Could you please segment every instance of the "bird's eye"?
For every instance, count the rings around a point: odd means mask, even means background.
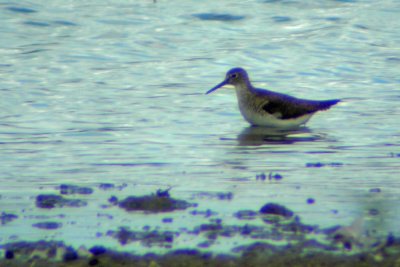
[[[237,78],[239,76],[237,75],[239,74],[235,73],[231,75],[231,78]]]

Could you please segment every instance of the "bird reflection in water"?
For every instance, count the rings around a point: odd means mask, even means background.
[[[258,146],[266,144],[290,144],[300,142],[310,142],[315,141],[321,139],[321,136],[313,134],[307,127],[302,127],[295,130],[286,130],[274,128],[257,126],[251,126],[243,129],[243,130],[238,136],[237,140],[241,146]]]

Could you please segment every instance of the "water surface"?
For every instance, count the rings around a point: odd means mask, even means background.
[[[103,235],[108,230],[128,225],[135,230],[146,225],[170,229],[193,226],[200,219],[185,212],[177,213],[173,224],[159,225],[164,215],[130,214],[116,208],[102,209],[109,197],[148,194],[171,186],[173,196],[199,203],[198,210],[212,209],[227,223],[233,221],[233,213],[241,209],[258,209],[267,202],[281,203],[296,212],[304,222],[327,227],[334,225],[348,225],[360,218],[365,219],[365,227],[385,235],[389,232],[398,233],[400,186],[398,176],[400,164],[399,99],[400,35],[399,4],[395,1],[323,1],[306,3],[302,1],[245,1],[241,3],[226,1],[186,1],[181,3],[144,1],[28,1],[3,1],[0,5],[1,24],[0,103],[0,200],[2,211],[17,214],[19,219],[0,227],[0,243],[18,240],[56,239],[78,246],[102,242],[113,246],[117,243]],[[236,65],[247,69],[254,85],[304,98],[317,99],[342,98],[343,102],[330,110],[315,115],[304,129],[284,137],[252,128],[240,117],[233,90],[222,90],[210,95],[203,94],[222,80],[226,71]],[[95,192],[87,197],[88,207],[45,210],[34,208],[37,194],[54,193],[62,183],[93,187]],[[44,220],[60,221],[63,226],[53,231],[36,229],[31,225]],[[257,175],[280,174],[281,180],[256,180]],[[100,183],[113,183],[121,189],[106,191],[99,188]],[[232,192],[233,198],[224,201],[212,195],[221,192]],[[196,245],[197,240],[188,238],[176,242],[176,246]],[[311,197],[316,203],[306,204]]]

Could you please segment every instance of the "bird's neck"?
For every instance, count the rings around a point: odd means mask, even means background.
[[[245,81],[235,84],[235,89],[237,94],[250,94],[254,92],[254,88],[253,87],[249,81]]]
[[[235,89],[239,105],[240,110],[245,109],[248,103],[251,103],[254,99],[254,89],[249,82],[247,83],[244,82],[242,83],[235,84]]]

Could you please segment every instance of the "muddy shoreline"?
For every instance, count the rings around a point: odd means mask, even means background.
[[[108,206],[121,209],[131,213],[140,212],[146,214],[162,213],[167,216],[162,220],[162,224],[174,224],[173,211],[188,210],[190,215],[204,215],[204,223],[179,230],[168,230],[146,226],[139,230],[124,226],[109,230],[104,236],[116,240],[122,247],[136,242],[146,247],[162,247],[168,252],[162,253],[148,253],[141,255],[134,252],[123,252],[99,244],[88,248],[83,247],[75,248],[61,241],[43,240],[32,242],[21,241],[9,242],[0,245],[0,266],[72,266],[244,266],[395,266],[400,260],[400,239],[389,233],[386,237],[367,236],[358,229],[358,222],[350,226],[338,226],[322,229],[316,225],[303,224],[301,218],[288,208],[278,203],[269,202],[256,210],[239,210],[233,216],[241,223],[237,224],[214,216],[215,212],[196,210],[197,204],[172,197],[169,189],[159,190],[152,194],[139,196],[128,196],[119,200],[116,196],[108,198]],[[88,205],[82,196],[91,194],[94,190],[73,185],[60,185],[58,194],[41,194],[36,196],[35,203],[36,208],[47,210],[67,207],[79,208]],[[177,250],[174,246],[175,240],[182,236],[195,236],[204,240],[191,248]],[[213,252],[213,245],[234,238],[253,241],[242,244],[238,243],[227,253]],[[50,231],[62,228],[62,224],[50,221],[33,224],[32,227]],[[0,217],[3,225],[18,219],[18,215],[3,212]],[[221,194],[217,195],[222,201],[234,197],[231,193]],[[310,199],[309,204],[314,204]]]

